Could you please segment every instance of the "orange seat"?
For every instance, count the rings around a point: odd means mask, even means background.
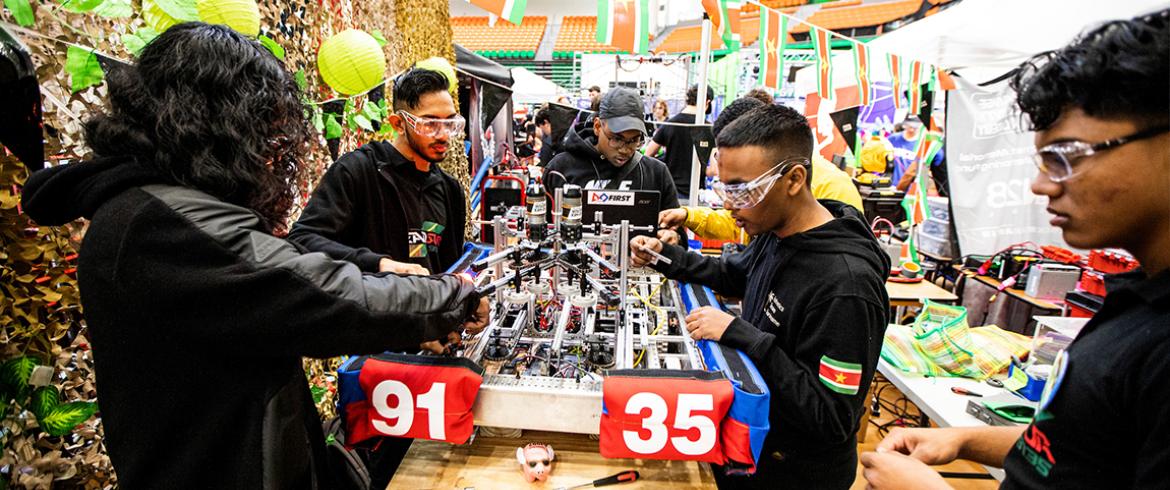
[[[472,51],[500,50],[513,51],[536,51],[540,44],[549,19],[545,16],[526,16],[518,26],[500,18],[493,27],[489,25],[489,17],[484,17],[453,17],[450,22],[452,29],[454,42]]]

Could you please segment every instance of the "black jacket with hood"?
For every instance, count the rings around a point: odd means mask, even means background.
[[[603,158],[596,148],[597,138],[594,133],[591,120],[579,124],[566,134],[564,145],[565,151],[555,156],[545,169],[544,182],[550,193],[566,183],[574,184],[586,189],[634,190],[654,190],[660,192],[660,210],[679,208],[677,191],[670,173],[665,164],[659,160],[636,151],[630,161],[619,168]],[[559,172],[563,177],[552,172]]]
[[[172,185],[134,161],[106,158],[34,172],[23,191],[24,210],[40,225],[60,225],[83,216],[91,220],[80,250],[78,272],[80,291],[95,361],[96,388],[110,457],[122,488],[333,488],[325,469],[324,438],[302,367],[302,356],[325,357],[416,347],[420,342],[442,338],[465,320],[478,301],[471,284],[451,275],[429,277],[363,274],[354,264],[307,252],[265,231],[255,212],[190,188]]]
[[[417,227],[421,197],[407,185],[400,185],[392,167],[411,164],[390,143],[375,141],[343,156],[328,169],[289,235],[289,239],[312,251],[321,251],[333,258],[353,262],[366,272],[378,272],[380,260],[386,258],[403,262],[414,262],[435,269],[434,261],[410,259],[408,236],[413,225]],[[446,226],[442,232],[437,263],[441,270],[430,270],[434,273],[442,272],[457,261],[463,252],[466,205],[462,186],[453,178],[434,165],[431,170],[440,176],[446,198]]]
[[[743,253],[716,258],[705,257],[668,244],[661,253],[673,261],[654,267],[672,279],[705,285],[723,295],[743,298],[742,317],[735,318],[719,342],[741,350],[753,360],[771,391],[770,430],[754,477],[720,477],[720,483],[753,488],[848,488],[854,479],[856,466],[856,435],[866,393],[876,368],[888,318],[888,298],[884,284],[891,264],[855,208],[837,201],[822,200],[822,204],[836,217],[822,226],[781,239],[771,232],[755,238]],[[854,394],[844,394],[832,389],[818,377],[823,355],[834,361],[862,365],[859,390]]]

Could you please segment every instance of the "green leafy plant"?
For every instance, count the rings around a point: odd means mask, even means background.
[[[34,415],[41,430],[52,436],[60,436],[70,433],[73,428],[89,419],[98,410],[94,402],[79,401],[62,404],[60,398],[60,392],[55,386],[42,386],[30,390],[29,380],[33,372],[42,361],[32,356],[19,356],[7,360],[0,365],[0,389],[5,407],[18,406],[26,409]]]
[[[98,61],[94,51],[85,49],[70,45],[67,50],[67,56],[65,66],[66,72],[70,75],[72,92],[76,93],[86,88],[101,84],[104,79],[104,73]]]
[[[285,49],[282,47],[269,37],[264,35],[258,36],[258,41],[266,48],[277,58],[281,60],[285,60]]]
[[[13,17],[20,26],[25,27],[32,26],[35,22],[35,15],[31,6],[29,0],[4,0],[4,6],[11,11]]]

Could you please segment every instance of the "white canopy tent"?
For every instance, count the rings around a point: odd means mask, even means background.
[[[1170,7],[1170,0],[1130,0],[1103,2],[1098,0],[966,0],[950,8],[870,41],[871,80],[890,80],[885,53],[897,54],[908,60],[918,60],[943,68],[951,69],[969,80],[979,83],[991,80],[1006,73],[1034,54],[1064,46],[1085,28],[1107,20],[1124,19]],[[833,58],[834,88],[855,85],[856,81],[852,51],[840,50]],[[816,67],[812,65],[799,71],[795,82],[797,95],[816,91]]]
[[[523,67],[515,67],[510,69],[514,80],[513,88],[513,101],[518,104],[536,104],[553,101],[560,95],[567,94],[566,90],[550,80],[540,76]]]

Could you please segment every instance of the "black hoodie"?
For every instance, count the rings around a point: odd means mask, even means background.
[[[856,466],[856,433],[869,386],[876,368],[888,319],[888,298],[884,284],[891,264],[854,207],[836,201],[820,201],[836,218],[821,226],[781,239],[771,232],[757,237],[743,253],[719,258],[706,257],[667,245],[662,252],[673,264],[655,266],[670,278],[705,285],[723,295],[743,298],[742,317],[735,318],[719,342],[743,351],[753,360],[771,391],[770,427],[756,475],[748,478],[720,476],[720,484],[761,488],[848,488],[854,479]],[[860,365],[860,380],[854,390],[833,388],[819,376],[826,366]]]
[[[96,387],[110,456],[123,488],[332,488],[324,468],[324,438],[301,365],[301,356],[324,357],[415,347],[421,342],[442,338],[465,318],[478,301],[471,285],[454,276],[410,277],[363,274],[354,264],[303,251],[265,231],[257,214],[194,189],[163,184],[164,179],[132,161],[108,158],[34,172],[22,195],[24,210],[41,225],[59,225],[83,217],[91,219],[79,255],[79,286],[95,362]]]
[[[663,162],[636,151],[630,161],[619,167],[604,159],[596,148],[597,140],[591,120],[577,124],[565,137],[565,151],[555,156],[545,169],[544,183],[550,192],[568,183],[574,184],[586,189],[641,190],[655,190],[660,192],[660,210],[679,208],[677,191],[669,171]],[[620,178],[621,182],[611,182]],[[552,172],[559,172],[563,177]]]

